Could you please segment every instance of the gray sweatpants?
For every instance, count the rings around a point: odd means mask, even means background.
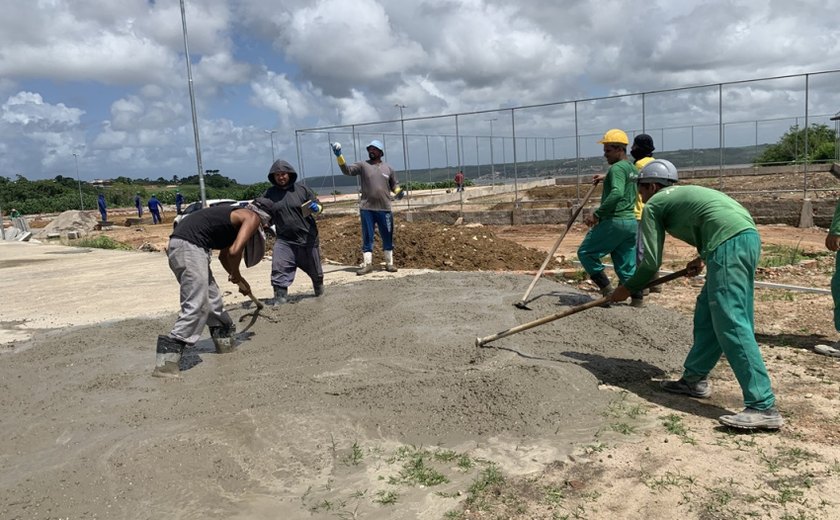
[[[234,321],[224,309],[220,290],[210,268],[211,252],[186,241],[176,238],[171,238],[167,252],[170,267],[180,285],[180,300],[181,308],[177,320],[169,334],[172,338],[183,341],[189,346],[197,342],[206,324],[210,326],[230,326]]]
[[[323,282],[323,270],[321,265],[320,250],[317,246],[313,247],[290,244],[281,240],[276,240],[273,250],[272,259],[271,283],[274,288],[288,288],[294,281],[297,268],[303,270],[311,279],[314,284],[319,284]]]

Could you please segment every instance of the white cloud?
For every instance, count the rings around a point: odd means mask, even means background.
[[[516,3],[496,0],[248,0],[190,0],[186,6],[195,91],[203,147],[207,162],[260,179],[270,145],[262,129],[274,128],[276,151],[294,157],[296,128],[398,119],[396,104],[404,104],[406,117],[484,110],[607,95],[833,69],[840,50],[840,29],[830,14],[839,10],[840,0],[772,0],[763,3],[744,0],[656,0],[643,4],[622,1],[538,0]],[[3,169],[52,173],[59,159],[84,146],[86,166],[104,177],[114,169],[157,178],[160,169],[193,171],[195,162],[179,3],[142,0],[56,0],[28,2],[0,0],[0,101],[0,134],[7,149],[0,162]],[[781,117],[805,111],[801,78],[727,86],[723,93],[726,121]],[[646,98],[647,126],[714,124],[718,116],[718,91],[711,89],[658,94]],[[606,126],[642,127],[640,97],[580,103],[580,131],[598,133]],[[535,135],[568,133],[574,122],[569,107],[547,107],[518,113],[518,129]],[[814,113],[840,110],[839,74],[811,77],[810,109]],[[487,132],[487,115],[461,118],[462,132]],[[509,117],[500,118],[497,133],[510,133]],[[440,126],[451,132],[451,120]]]
[[[4,123],[43,130],[50,130],[61,131],[77,125],[84,111],[66,106],[62,103],[53,105],[45,102],[40,94],[29,92],[20,92],[8,98],[1,108],[2,112],[0,118]]]

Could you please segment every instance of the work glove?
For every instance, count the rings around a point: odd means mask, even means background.
[[[405,191],[401,186],[398,186],[394,191],[395,197],[398,201],[399,200],[403,199],[406,193],[406,189]]]
[[[317,203],[319,202],[315,201],[311,201],[309,205],[309,210],[310,208],[311,212],[316,214],[321,212],[322,208],[323,207]]]
[[[341,143],[336,142],[331,144],[332,151],[336,155],[337,159],[337,163],[340,167],[345,165],[346,163],[345,159],[342,153]]]

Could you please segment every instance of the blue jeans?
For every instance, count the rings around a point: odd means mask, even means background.
[[[378,228],[379,234],[382,241],[382,247],[384,251],[393,251],[393,221],[392,212],[388,211],[360,210],[361,223],[362,229],[362,252],[372,252],[374,240],[374,224]]]

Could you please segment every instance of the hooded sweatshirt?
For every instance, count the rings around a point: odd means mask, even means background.
[[[318,230],[315,219],[311,215],[304,218],[301,206],[308,201],[317,201],[317,195],[305,185],[296,183],[298,174],[289,162],[282,160],[277,160],[272,165],[268,175],[268,180],[273,186],[267,190],[262,196],[273,202],[270,210],[272,221],[276,228],[277,239],[293,245],[312,247],[319,246]],[[284,186],[277,185],[274,174],[282,171],[289,172],[289,182]]]

